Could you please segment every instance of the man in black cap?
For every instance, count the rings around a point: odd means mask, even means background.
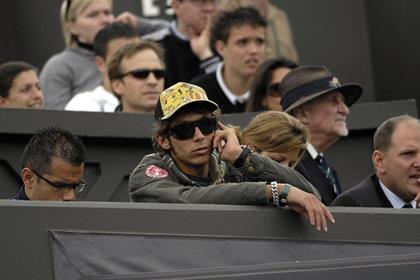
[[[301,214],[311,222],[318,230],[327,229],[327,220],[335,222],[328,208],[319,201],[315,196],[289,184],[308,190],[313,187],[301,175],[292,169],[281,165],[269,159],[252,152],[249,148],[241,146],[233,129],[225,126],[219,122],[220,113],[218,105],[208,99],[204,90],[197,86],[185,83],[178,83],[162,92],[155,110],[155,129],[153,137],[153,143],[157,153],[146,155],[132,173],[129,180],[129,190],[132,201],[142,202],[187,203],[267,205],[271,203],[280,207],[287,204],[291,209]]]
[[[349,107],[358,100],[362,92],[362,87],[357,84],[347,84],[341,85],[338,79],[332,75],[326,67],[320,66],[303,66],[294,69],[286,75],[280,86],[280,91],[282,95],[281,105],[283,110],[294,116],[307,126],[309,133],[309,140],[305,154],[297,166],[296,169],[310,181],[319,191],[325,204],[329,205],[341,191],[340,184],[335,170],[328,164],[323,156],[324,152],[341,137],[348,135],[348,130],[346,124],[346,118],[349,113]]]

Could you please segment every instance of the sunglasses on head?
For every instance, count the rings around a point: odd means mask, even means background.
[[[66,4],[65,15],[65,19],[68,20],[69,20],[68,17],[69,12],[72,2],[72,0],[68,0]]]
[[[279,87],[280,83],[276,83],[272,84],[268,86],[267,95],[268,95],[272,97],[281,97],[281,95]]]
[[[136,69],[131,71],[130,71],[122,75],[121,74],[121,78],[126,76],[129,75],[133,76],[134,78],[142,80],[148,78],[150,74],[152,72],[156,79],[162,79],[164,76],[164,70],[160,69]]]
[[[209,118],[205,117],[197,121],[181,123],[174,126],[169,129],[169,135],[171,135],[175,138],[179,140],[185,140],[193,138],[193,137],[195,133],[195,129],[197,126],[200,130],[202,134],[207,135],[214,132],[216,130],[217,124],[217,120],[214,118]]]

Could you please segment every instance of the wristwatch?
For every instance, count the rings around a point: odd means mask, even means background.
[[[252,153],[251,149],[250,149],[245,145],[241,145],[242,149],[242,151],[239,157],[238,157],[233,164],[234,167],[239,168],[243,167],[245,163],[246,158]]]

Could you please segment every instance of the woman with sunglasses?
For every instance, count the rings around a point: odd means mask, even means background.
[[[276,58],[267,60],[261,65],[255,75],[251,85],[251,96],[247,103],[245,111],[248,112],[270,110],[277,111],[281,111],[280,101],[281,99],[281,94],[279,91],[279,85],[283,78],[292,69],[296,68],[297,64],[292,61]]]
[[[66,48],[62,52],[51,57],[44,66],[40,75],[40,80],[45,96],[45,108],[50,109],[58,109],[62,110],[69,101],[75,94],[93,89],[101,83],[101,76],[95,64],[95,56],[92,45],[97,32],[105,26],[113,22],[114,16],[112,13],[112,0],[66,0],[62,2],[60,14],[62,29],[66,45]]]

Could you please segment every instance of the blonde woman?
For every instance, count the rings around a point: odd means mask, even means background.
[[[77,93],[93,89],[101,83],[101,76],[95,64],[95,55],[92,48],[93,41],[95,36],[100,29],[114,21],[114,16],[112,13],[112,0],[66,0],[62,2],[60,14],[62,29],[66,45],[66,49],[50,58],[45,65],[40,75],[41,86],[43,90],[45,98],[45,108],[50,109],[63,109],[68,101]]]
[[[240,132],[238,129],[236,130],[241,144],[247,145],[250,148],[255,152],[268,157],[282,164],[290,167],[294,167],[301,157],[306,147],[307,135],[308,137],[306,127],[295,118],[286,113],[274,111],[268,111],[257,115],[250,121],[249,125]]]

